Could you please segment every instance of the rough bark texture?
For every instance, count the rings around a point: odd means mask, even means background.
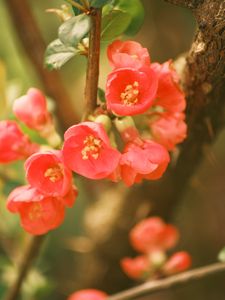
[[[125,193],[125,200],[121,201],[117,218],[107,238],[98,242],[94,251],[87,260],[89,267],[95,260],[96,264],[93,273],[91,268],[83,280],[82,283],[84,287],[92,286],[102,289],[112,293],[130,286],[131,282],[126,281],[124,276],[118,267],[118,261],[123,257],[129,255],[128,234],[128,229],[132,227],[137,220],[144,217],[148,214],[159,215],[168,220],[170,217],[177,202],[181,200],[182,195],[190,182],[192,176],[205,154],[205,150],[215,139],[224,122],[225,82],[224,76],[225,66],[225,2],[220,0],[190,1],[183,1],[166,1],[168,2],[191,8],[196,18],[199,28],[197,32],[192,46],[187,56],[182,78],[182,84],[184,87],[188,102],[187,109],[187,121],[189,128],[188,138],[183,144],[180,150],[180,154],[175,164],[172,164],[167,172],[161,181],[150,183],[145,183],[139,187],[134,187],[129,193]],[[98,266],[105,270],[98,273],[97,268]],[[87,269],[87,264],[84,263],[83,270]]]
[[[73,124],[78,121],[78,119],[74,111],[74,109],[68,94],[63,85],[59,74],[57,71],[53,71],[49,72],[43,65],[46,46],[39,29],[35,21],[28,3],[27,0],[6,0],[5,3],[8,8],[11,17],[15,27],[15,29],[27,55],[30,60],[42,83],[46,93],[54,99],[56,103],[56,114],[62,128],[65,129]]]

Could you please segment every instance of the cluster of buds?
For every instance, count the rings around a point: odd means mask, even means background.
[[[13,111],[18,120],[39,133],[53,149],[43,151],[40,146],[33,143],[24,135],[15,121],[0,121],[0,163],[6,163],[20,159],[26,159],[25,166],[26,177],[28,185],[15,189],[8,197],[7,207],[11,212],[20,214],[22,227],[32,234],[43,234],[56,227],[63,221],[65,206],[72,206],[77,194],[77,190],[72,181],[72,171],[87,178],[96,180],[105,178],[117,182],[121,179],[128,187],[145,179],[152,180],[159,179],[165,171],[170,160],[169,151],[174,149],[175,145],[183,140],[186,135],[186,125],[184,121],[185,97],[178,85],[178,77],[170,62],[161,65],[157,63],[151,64],[149,52],[138,43],[131,41],[124,42],[116,40],[107,49],[108,58],[113,70],[108,76],[106,86],[106,103],[101,103],[88,121],[82,122],[67,129],[64,135],[64,143],[61,148],[61,141],[56,131],[50,114],[47,109],[46,97],[38,90],[34,88],[29,89],[27,94],[15,100],[13,107]],[[142,115],[142,133],[135,127],[134,115]],[[119,132],[122,141],[115,140],[115,131]],[[121,144],[122,150],[117,146]]]
[[[183,251],[174,253],[172,256],[168,257],[166,251],[175,246],[178,240],[179,236],[178,230],[172,225],[166,224],[158,217],[152,217],[139,222],[130,232],[130,240],[131,244],[135,250],[142,254],[134,258],[129,258],[127,257],[121,260],[121,266],[124,272],[130,277],[136,280],[149,280],[171,275],[181,272],[189,268],[191,264],[191,257],[187,252]]]

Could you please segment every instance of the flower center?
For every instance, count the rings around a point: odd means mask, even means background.
[[[40,204],[38,203],[33,203],[30,209],[29,216],[29,218],[31,221],[39,219],[42,215],[42,208]]]
[[[97,138],[92,135],[88,135],[83,142],[84,146],[84,147],[81,152],[82,156],[82,159],[85,160],[89,159],[91,157],[95,159],[96,159],[99,157],[99,153],[102,146],[102,142],[101,140]]]
[[[131,106],[137,103],[138,102],[139,88],[138,90],[139,85],[137,81],[135,81],[131,86],[131,84],[126,86],[124,92],[121,93],[120,96],[123,103],[124,104],[130,106]]]
[[[63,170],[61,165],[59,164],[51,168],[49,168],[45,171],[44,176],[49,178],[50,181],[53,182],[53,183],[58,181],[62,179],[63,175]]]

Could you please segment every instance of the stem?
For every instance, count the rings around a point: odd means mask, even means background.
[[[149,295],[158,292],[173,288],[179,285],[183,285],[189,282],[201,279],[209,276],[215,274],[225,271],[225,263],[217,263],[199,268],[189,271],[173,276],[164,279],[151,281],[125,291],[119,293],[107,298],[107,300],[121,300],[136,299],[142,296]]]
[[[41,246],[44,240],[45,236],[46,235],[43,235],[39,236],[35,236],[31,238],[23,256],[20,265],[19,265],[17,277],[15,281],[9,290],[8,294],[6,295],[5,300],[18,300],[19,295],[22,285],[31,266],[33,261],[39,252]]]
[[[97,94],[98,86],[99,70],[100,48],[101,23],[101,9],[94,8],[90,11],[91,23],[92,21],[91,28],[89,35],[89,46],[88,57],[87,72],[86,79],[85,96],[85,100],[86,104],[84,114],[82,120],[86,120],[88,117],[88,115],[92,113],[96,107],[97,103]]]

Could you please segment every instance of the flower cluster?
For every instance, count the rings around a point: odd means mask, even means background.
[[[185,270],[191,266],[191,257],[186,251],[177,252],[168,258],[165,252],[175,246],[179,238],[179,234],[176,228],[172,225],[166,224],[158,217],[151,217],[140,222],[130,231],[130,242],[134,249],[142,254],[134,258],[129,258],[127,257],[121,260],[121,265],[124,272],[130,277],[134,279],[148,280],[174,274]]]
[[[77,194],[77,190],[72,181],[72,171],[87,178],[96,180],[105,178],[117,182],[121,180],[128,186],[139,183],[144,179],[151,180],[159,179],[165,171],[170,160],[168,150],[173,150],[176,144],[181,142],[186,137],[186,125],[184,121],[185,98],[178,85],[178,77],[170,62],[161,65],[157,63],[152,64],[147,50],[138,43],[131,41],[124,42],[116,40],[107,49],[108,58],[113,70],[108,76],[106,86],[106,102],[99,105],[87,121],[72,126],[65,132],[63,146],[55,129],[51,115],[48,111],[46,99],[42,92],[34,88],[29,89],[27,94],[15,100],[13,106],[13,111],[18,120],[42,136],[52,148],[43,151],[43,147],[33,143],[24,135],[15,121],[0,121],[0,162],[7,163],[20,159],[26,159],[25,166],[26,177],[28,185],[15,189],[9,196],[7,206],[11,212],[20,214],[22,227],[27,231],[33,234],[42,234],[58,226],[63,221],[65,206],[72,206]],[[136,128],[134,119],[135,115],[142,115],[141,132]],[[115,135],[116,130],[119,134]]]

